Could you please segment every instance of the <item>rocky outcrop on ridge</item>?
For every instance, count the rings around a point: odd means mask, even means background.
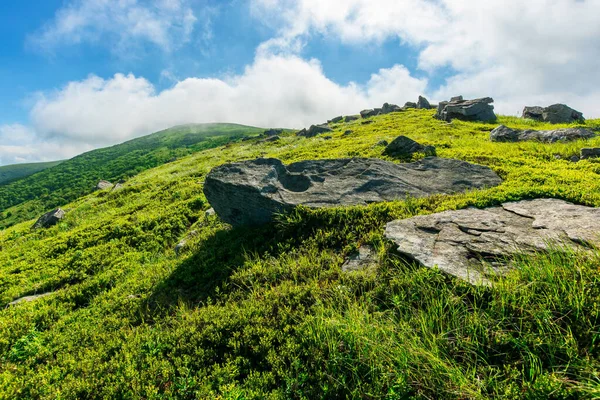
[[[475,284],[489,284],[490,274],[502,274],[510,268],[510,257],[519,254],[547,251],[558,246],[576,250],[587,250],[589,244],[600,244],[600,209],[575,205],[561,200],[551,199],[538,199],[503,204],[499,207],[483,209],[472,208],[445,212],[395,221],[388,223],[385,232],[385,237],[395,243],[400,253],[424,266],[432,268],[436,267],[445,272]]]
[[[445,101],[439,103],[436,115],[434,116],[438,119],[449,122],[455,119],[467,121],[477,121],[488,122],[495,121],[497,118],[494,112],[494,108],[491,104],[494,100],[489,97],[471,100],[464,100],[462,96],[458,96],[452,98],[449,102]]]
[[[551,130],[543,130],[539,131],[533,130],[518,130],[509,128],[501,124],[490,133],[490,140],[496,142],[507,142],[536,141],[548,143],[561,142],[565,142],[583,139],[589,139],[595,136],[594,132],[583,128],[570,128]]]
[[[308,130],[304,129],[300,130],[302,131],[297,132],[297,136],[301,136],[309,138],[312,137],[319,135],[319,134],[331,132],[334,131],[327,125],[329,124],[322,124],[320,125],[312,125]]]
[[[270,222],[275,214],[287,212],[299,205],[311,207],[328,207],[358,205],[416,197],[424,197],[435,194],[446,194],[487,187],[495,186],[501,183],[501,179],[489,168],[457,160],[436,158],[427,158],[418,162],[406,164],[398,164],[378,159],[358,159],[312,160],[285,165],[278,159],[259,159],[222,165],[213,169],[207,176],[204,187],[206,197],[221,219],[233,225],[255,225]]]
[[[585,120],[582,113],[571,108],[563,104],[555,104],[548,107],[532,106],[526,106],[523,111],[522,116],[523,118],[532,119],[537,121],[553,123],[553,124],[560,123],[584,122]]]

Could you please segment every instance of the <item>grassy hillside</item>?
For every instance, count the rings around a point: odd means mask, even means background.
[[[403,262],[382,237],[385,224],[394,219],[471,206],[490,206],[505,201],[541,197],[557,197],[585,205],[600,206],[600,159],[572,163],[565,160],[585,144],[489,143],[490,124],[455,122],[448,124],[433,119],[431,111],[413,110],[374,118],[372,125],[338,124],[331,140],[284,136],[280,142],[256,144],[255,140],[203,151],[136,175],[119,192],[96,192],[65,206],[69,213],[63,223],[47,230],[30,231],[31,220],[0,232],[0,307],[26,295],[52,293],[45,297],[0,309],[0,399],[328,399],[351,398],[374,399],[591,399],[600,397],[600,254],[589,256],[559,253],[516,260],[519,268],[490,287],[474,287],[436,271]],[[438,155],[488,165],[506,180],[500,187],[463,194],[348,208],[313,210],[301,209],[263,228],[232,228],[203,213],[209,207],[202,193],[202,181],[212,167],[230,161],[269,156],[291,162],[306,159],[360,156],[381,157],[380,139],[391,140],[401,134],[437,147]],[[376,269],[348,274],[340,272],[344,258],[362,244],[374,245],[381,259]],[[512,118],[500,118],[500,122],[511,127],[549,127]],[[188,236],[188,246],[177,257],[173,245]],[[584,143],[600,147],[600,137]],[[598,120],[586,123],[598,129]],[[355,132],[343,137],[348,128]]]
[[[172,128],[114,146],[88,152],[37,174],[0,187],[0,229],[31,218],[60,205],[64,204],[92,191],[99,180],[115,180],[126,179],[141,172],[200,150],[216,147],[245,136],[262,133],[263,129],[234,124],[191,124]]]
[[[61,163],[63,161],[56,161],[52,162],[48,162],[32,163],[9,165],[5,166],[0,166],[0,185],[4,185],[13,181],[32,175],[36,173],[55,166]]]

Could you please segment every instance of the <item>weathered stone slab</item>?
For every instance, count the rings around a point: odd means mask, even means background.
[[[553,248],[564,247],[575,250],[586,250],[590,244],[600,245],[600,209],[575,205],[558,199],[539,199],[535,200],[506,203],[501,206],[484,209],[471,208],[394,221],[387,224],[384,236],[396,244],[399,252],[424,266],[432,268],[437,266],[440,270],[475,284],[489,284],[490,274],[502,274],[510,268],[510,258],[518,254],[545,252]]]
[[[543,130],[539,131],[533,130],[517,130],[509,128],[501,124],[490,133],[490,140],[496,142],[509,142],[532,141],[538,141],[548,143],[561,142],[565,142],[584,139],[589,139],[595,137],[594,132],[583,128],[568,128],[552,130]]]
[[[285,165],[277,159],[260,159],[223,165],[213,169],[206,178],[204,192],[209,202],[221,219],[233,225],[262,224],[272,221],[274,214],[286,212],[299,205],[311,207],[328,207],[358,205],[416,197],[423,197],[435,194],[449,194],[474,189],[495,186],[501,183],[501,179],[489,168],[457,160],[436,158],[427,158],[415,163],[398,164],[378,159],[358,159],[312,160]]]

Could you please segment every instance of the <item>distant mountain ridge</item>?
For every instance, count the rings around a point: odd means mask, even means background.
[[[3,166],[0,166],[0,185],[4,185],[26,177],[32,175],[36,173],[55,166],[62,162],[62,160],[60,161],[16,164]]]
[[[236,124],[213,123],[209,124],[189,124],[177,126],[113,146],[95,150],[85,153],[29,176],[0,186],[0,229],[34,218],[40,213],[69,202],[92,191],[99,180],[115,180],[126,179],[148,169],[153,168],[194,152],[217,147],[244,137],[261,134],[265,129]],[[19,209],[8,209],[26,202],[29,204]]]

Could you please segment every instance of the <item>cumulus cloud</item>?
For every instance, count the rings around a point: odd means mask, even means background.
[[[0,165],[5,165],[28,162],[51,161],[70,158],[84,151],[92,149],[89,144],[78,144],[66,143],[44,140],[39,137],[34,130],[29,127],[20,124],[0,125]]]
[[[230,122],[266,127],[302,127],[321,122],[338,114],[352,114],[366,108],[392,101],[402,104],[409,99],[413,101],[426,89],[426,80],[414,78],[404,66],[397,66],[374,73],[366,84],[340,85],[327,78],[317,60],[305,60],[296,56],[264,55],[259,57],[240,74],[223,79],[189,78],[179,81],[171,88],[158,92],[148,80],[132,75],[117,74],[108,80],[93,75],[84,80],[70,83],[55,92],[39,94],[30,114],[32,128],[20,127],[28,134],[16,135],[26,139],[14,141],[31,150],[29,143],[43,142],[46,155],[55,153],[57,157],[72,152],[117,143],[176,125],[187,123]],[[26,153],[32,157],[43,153],[30,150],[18,150],[19,154]],[[70,144],[68,149],[62,149],[61,144]]]
[[[308,39],[312,33],[334,36],[347,43],[379,42],[392,37],[414,46],[419,53],[419,67],[433,75],[442,67],[449,67],[457,72],[433,95],[439,100],[457,94],[469,96],[494,96],[500,112],[512,114],[526,104],[546,104],[558,102],[568,102],[589,116],[600,116],[600,96],[596,94],[600,79],[596,66],[600,53],[600,27],[595,16],[600,14],[600,2],[571,0],[488,0],[484,1],[462,0],[380,0],[375,4],[368,0],[253,0],[254,15],[268,15],[273,26],[281,26],[279,38],[270,42],[284,48],[286,43],[294,43],[300,38]]]
[[[60,45],[72,45],[87,42],[107,44],[115,51],[124,54],[141,43],[150,43],[168,52],[189,41],[197,20],[189,4],[189,0],[71,0],[57,12],[54,19],[27,40],[30,44],[44,51],[51,52]]]

